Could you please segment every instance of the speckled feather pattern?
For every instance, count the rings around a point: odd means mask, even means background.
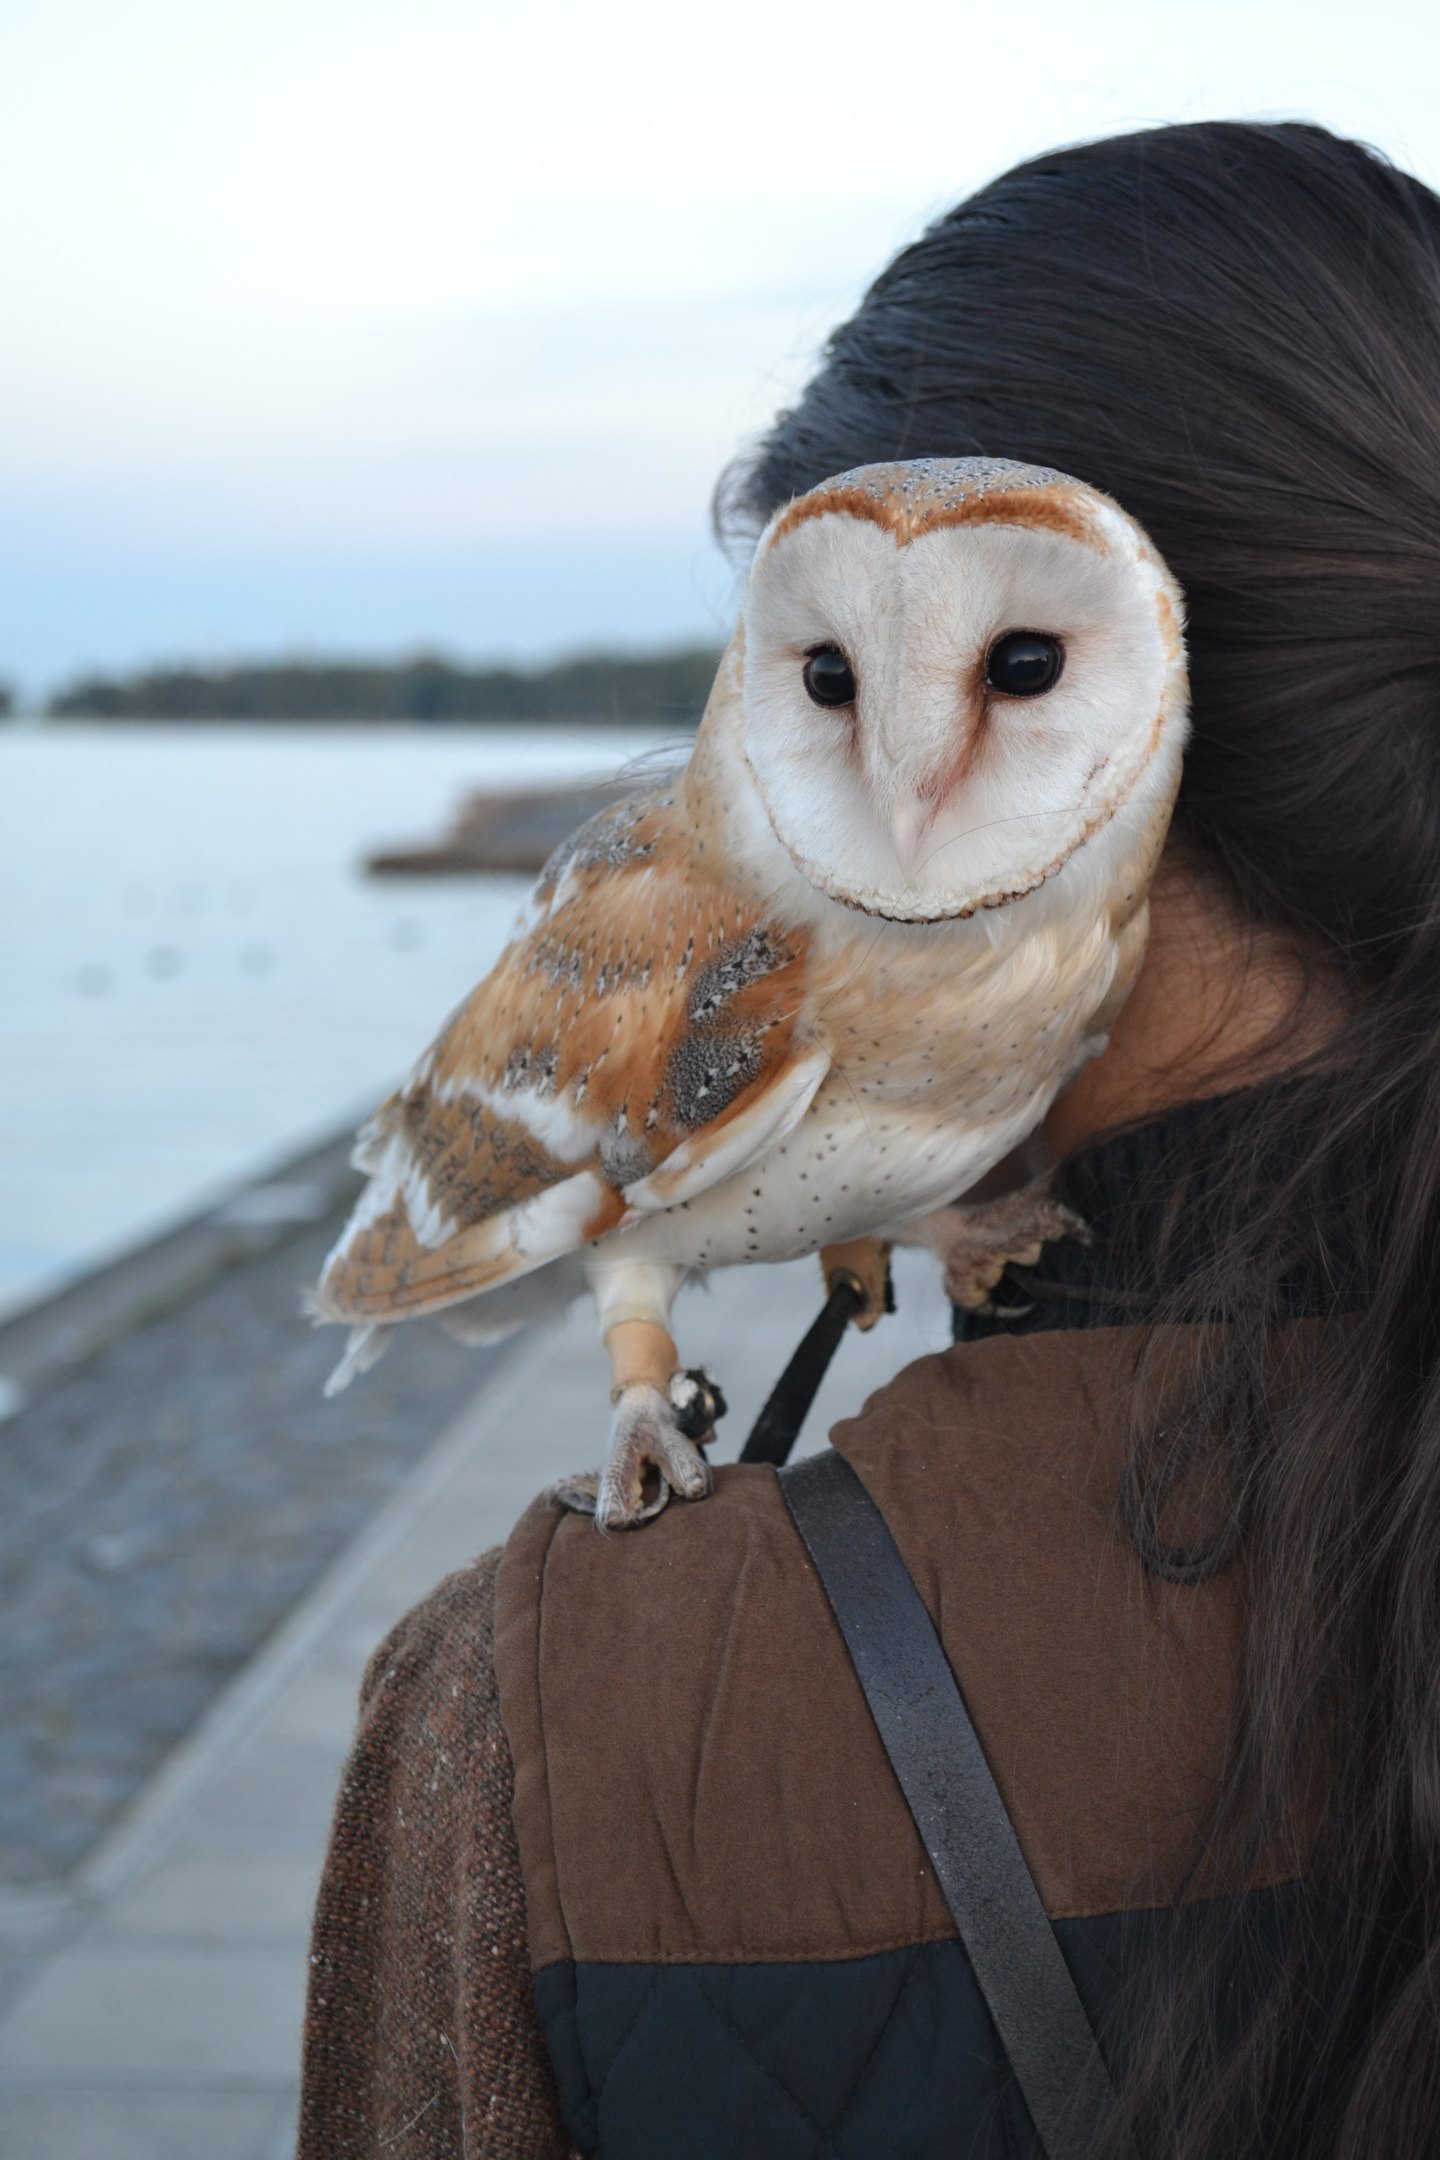
[[[572,1243],[598,1239],[614,1228],[625,1212],[624,1188],[648,1176],[683,1141],[702,1129],[717,1135],[765,1089],[789,1056],[802,1001],[809,934],[762,919],[753,903],[704,871],[704,841],[672,793],[641,794],[602,813],[559,851],[537,885],[529,922],[447,1027],[405,1086],[379,1110],[362,1143],[364,1163],[396,1165],[386,1206],[354,1225],[326,1272],[323,1296],[346,1317],[355,1319],[447,1304],[520,1272],[526,1254],[507,1242],[477,1253],[465,1236],[554,1187],[589,1179]],[[426,1223],[445,1226],[439,1243],[421,1234]]]
[[[888,519],[908,521],[913,528],[994,494],[1012,495],[1036,488],[1073,488],[1074,483],[1056,469],[984,456],[952,459],[927,458],[878,464],[849,470],[798,500],[808,514],[844,495],[862,495],[874,502]]]

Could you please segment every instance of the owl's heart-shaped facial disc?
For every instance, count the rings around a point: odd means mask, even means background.
[[[1170,790],[1185,724],[1181,597],[1145,534],[1104,495],[1053,471],[980,459],[861,468],[799,498],[773,521],[758,547],[744,606],[744,745],[774,832],[804,876],[832,897],[875,914],[919,922],[1010,904],[1056,874],[1147,780]]]

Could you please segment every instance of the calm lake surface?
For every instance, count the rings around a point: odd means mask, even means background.
[[[522,879],[366,879],[359,862],[371,846],[437,838],[466,789],[606,776],[655,747],[653,737],[600,730],[71,726],[58,730],[0,729],[0,1313],[15,1310],[219,1196],[227,1185],[362,1117],[414,1059],[457,1001],[493,963],[526,886]]]

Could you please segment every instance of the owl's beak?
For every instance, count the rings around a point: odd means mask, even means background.
[[[910,797],[899,805],[892,815],[890,828],[895,855],[900,868],[907,881],[912,881],[917,866],[921,863],[937,811],[937,805],[932,796]]]

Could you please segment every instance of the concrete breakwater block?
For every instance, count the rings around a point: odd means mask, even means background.
[[[464,798],[448,832],[430,844],[388,848],[366,857],[366,869],[374,875],[459,874],[479,872],[538,872],[558,846],[586,820],[632,792],[644,782],[613,780],[548,789],[478,791]]]

